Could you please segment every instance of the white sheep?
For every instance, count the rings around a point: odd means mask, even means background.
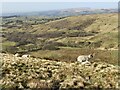
[[[22,55],[22,58],[27,58],[31,56],[27,54],[23,54],[25,55]]]
[[[19,53],[15,53],[17,54],[14,54],[14,60],[19,59],[21,59],[20,55],[21,56]]]
[[[90,59],[94,56],[90,54],[91,55],[84,55],[78,56],[77,61],[81,63],[82,64],[90,63],[90,61],[89,63]]]
[[[17,53],[13,56],[17,57],[21,55],[20,54]]]

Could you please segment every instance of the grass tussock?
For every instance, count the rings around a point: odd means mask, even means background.
[[[116,66],[102,62],[94,62],[90,64],[81,65],[81,64],[76,62],[74,63],[60,62],[47,60],[43,59],[29,58],[15,57],[14,55],[8,54],[0,54],[3,58],[1,62],[2,62],[2,77],[0,80],[0,84],[3,89],[6,88],[10,88],[15,89],[22,88],[26,89],[31,88],[50,88],[56,90],[60,89],[60,90],[64,88],[64,89],[79,88],[77,89],[88,88],[97,88],[95,89],[104,88],[118,88],[118,74],[119,74],[118,70],[118,66]]]

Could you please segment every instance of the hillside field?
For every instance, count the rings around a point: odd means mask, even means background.
[[[15,54],[16,53],[24,54],[27,53],[34,57],[45,59],[69,62],[74,62],[79,55],[84,54],[91,54],[95,53],[96,54],[94,58],[96,59],[96,62],[101,61],[116,65],[117,64],[118,64],[118,27],[118,14],[116,13],[112,13],[110,14],[102,14],[82,15],[77,16],[59,17],[52,17],[28,16],[13,17],[7,18],[3,18],[2,27],[3,27],[1,31],[2,34],[0,38],[2,38],[2,43],[1,41],[2,48],[2,52]]]

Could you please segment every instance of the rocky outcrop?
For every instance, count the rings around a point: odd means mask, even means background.
[[[95,62],[91,64],[88,64],[82,65],[79,63],[71,63],[52,61],[43,59],[29,58],[24,59],[20,57],[15,57],[14,55],[10,54],[5,54],[1,53],[0,56],[2,57],[1,61],[2,63],[1,68],[2,66],[2,78],[0,78],[0,84],[2,88],[13,88],[11,89],[22,88],[26,89],[29,88],[44,88],[61,89],[65,88],[69,89],[74,88],[112,88],[118,88],[118,73],[119,75],[118,68],[120,67],[116,66],[113,66],[113,65],[102,62]]]

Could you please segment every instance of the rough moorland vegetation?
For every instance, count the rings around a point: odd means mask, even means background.
[[[15,57],[14,55],[10,54],[8,54],[0,53],[0,57],[2,57],[1,61],[2,73],[2,78],[0,78],[0,85],[2,89],[10,89],[12,90],[20,88],[28,89],[33,88],[37,88],[46,89],[50,88],[54,90],[68,89],[69,90],[72,88],[82,89],[85,88],[89,89],[90,88],[101,89],[99,88],[116,89],[118,88],[118,77],[119,73],[118,70],[118,66],[116,66],[102,62],[94,62],[90,64],[81,65],[81,64],[77,62],[73,63],[60,62],[47,60],[43,59],[29,58]]]
[[[118,14],[116,13],[111,13],[109,14],[102,14],[82,15],[77,16],[61,17],[50,17],[30,16],[10,17],[4,17],[3,20],[2,25],[2,29],[0,32],[3,34],[0,36],[2,48],[2,52],[8,52],[13,54],[18,53],[28,53],[35,57],[52,59],[55,60],[55,59],[63,61],[74,61],[76,57],[80,54],[89,54],[93,52],[97,53],[96,59],[98,59],[102,61],[106,61],[106,60],[111,63],[117,64],[118,55],[117,55],[119,43],[118,45]],[[71,53],[72,55],[72,60],[71,57]],[[68,53],[71,52],[70,54]]]
[[[101,14],[89,15],[85,15],[66,17],[52,18],[32,17],[28,16],[28,17],[5,18],[3,18],[2,27],[2,34],[0,37],[1,39],[2,37],[3,52],[9,52],[13,53],[18,52],[26,52],[37,50],[35,51],[42,50],[44,46],[49,45],[55,46],[56,47],[60,49],[62,47],[67,47],[88,48],[92,48],[99,49],[97,48],[110,49],[118,49],[118,43],[117,39],[118,35],[118,18],[116,13],[112,13],[114,14]],[[38,21],[45,22],[43,23],[35,23]],[[12,52],[12,49],[11,48],[15,48]],[[46,48],[44,49],[49,50],[49,48]],[[57,48],[53,48],[54,51]],[[30,49],[32,48],[33,50]],[[8,43],[9,41],[9,45]],[[16,52],[15,50],[16,48]]]

